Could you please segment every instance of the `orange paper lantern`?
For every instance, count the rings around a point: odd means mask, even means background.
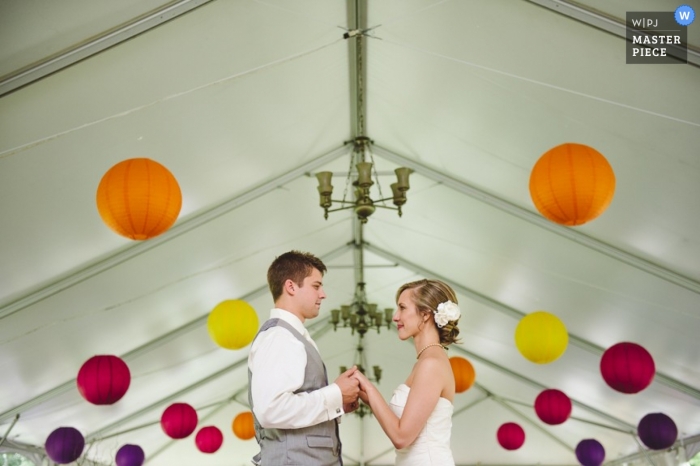
[[[181,191],[176,179],[163,165],[147,158],[133,158],[117,163],[106,172],[98,186],[96,199],[99,214],[106,225],[120,235],[136,240],[145,240],[161,234],[173,225],[179,214],[182,203]]]
[[[551,149],[541,156],[533,168],[530,177],[529,188],[531,197],[536,208],[546,218],[556,223],[569,226],[581,225],[601,215],[612,201],[615,189],[615,176],[611,166],[602,154],[589,146],[573,143],[565,143]]]
[[[247,440],[252,439],[255,435],[253,416],[252,412],[248,411],[238,414],[234,419],[232,425],[232,429],[234,434],[239,438],[243,440]]]
[[[453,370],[455,381],[455,389],[456,393],[461,393],[469,389],[473,384],[475,380],[475,371],[471,363],[466,358],[455,356],[448,359]]]

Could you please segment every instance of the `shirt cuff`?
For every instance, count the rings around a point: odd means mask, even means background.
[[[325,387],[319,389],[324,399],[324,404],[329,420],[332,420],[344,414],[342,398],[342,393],[338,385],[333,383]]]

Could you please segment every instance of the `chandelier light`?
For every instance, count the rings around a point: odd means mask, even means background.
[[[351,162],[351,168],[354,162],[356,171],[350,169],[347,176],[345,191],[342,200],[332,200],[333,188],[331,181],[334,173],[327,171],[316,173],[319,185],[320,206],[324,209],[324,218],[328,219],[328,213],[342,210],[353,209],[361,223],[366,223],[369,217],[375,212],[377,207],[389,209],[398,211],[400,217],[402,213],[402,206],[407,202],[406,193],[410,187],[409,182],[410,168],[401,167],[394,170],[398,181],[390,185],[392,192],[392,197],[383,197],[370,147],[372,142],[368,137],[358,136],[353,141],[354,147]],[[379,193],[379,199],[372,199],[370,189],[375,183],[372,179],[372,174],[374,174]],[[353,178],[352,184],[354,188],[354,199],[347,199],[348,186]],[[386,201],[393,201],[394,207],[386,205]],[[337,203],[339,207],[331,208]]]

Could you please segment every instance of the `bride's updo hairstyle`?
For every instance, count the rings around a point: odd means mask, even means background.
[[[436,324],[435,318],[435,314],[440,304],[450,301],[457,305],[457,298],[450,286],[441,281],[437,280],[422,279],[417,281],[406,283],[399,288],[396,295],[396,302],[398,302],[401,293],[406,290],[411,290],[412,294],[412,299],[420,313],[429,315],[439,334],[440,343],[444,346],[454,343],[459,343],[458,338],[459,330],[458,326],[459,318],[447,321],[442,327]]]

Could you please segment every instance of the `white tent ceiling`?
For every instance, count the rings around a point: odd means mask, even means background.
[[[450,0],[373,1],[193,0],[176,1],[4,0],[0,4],[0,188],[0,439],[9,431],[5,445],[41,446],[53,428],[75,426],[89,439],[89,458],[107,463],[124,442],[142,445],[150,465],[245,465],[257,450],[255,442],[236,439],[229,428],[234,415],[246,409],[246,348],[233,352],[216,347],[207,334],[206,317],[224,299],[247,299],[264,321],[272,304],[265,286],[266,268],[275,256],[290,249],[309,250],[324,258],[330,269],[323,282],[329,296],[313,329],[330,373],[353,360],[357,340],[346,330],[329,328],[329,310],[350,303],[359,273],[365,279],[369,300],[390,308],[398,285],[422,276],[441,278],[454,285],[465,313],[460,325],[463,342],[449,354],[467,357],[477,370],[477,386],[457,396],[452,445],[458,464],[577,464],[573,449],[584,438],[598,438],[609,462],[637,453],[641,447],[632,434],[642,415],[662,411],[673,418],[683,439],[700,433],[700,348],[696,341],[700,326],[700,210],[700,25],[688,26],[689,64],[625,65],[624,19],[626,11],[674,11],[677,1]],[[531,168],[543,152],[563,142],[581,142],[603,152],[616,173],[615,199],[602,216],[580,227],[565,228],[543,219],[532,205],[527,187]],[[95,207],[95,192],[102,175],[118,161],[145,156],[161,162],[176,176],[184,197],[179,221],[166,233],[146,242],[131,242],[104,226]],[[361,231],[347,210],[323,218],[312,173],[326,169],[339,174],[334,184],[341,193],[354,139],[361,130],[374,141],[372,151],[385,193],[395,166],[414,169],[403,218],[380,208]],[[607,387],[598,371],[603,349],[622,341],[641,343],[653,356],[658,370],[653,383],[640,394],[624,395]],[[531,364],[515,349],[513,334],[519,318],[538,309],[554,313],[566,324],[571,341],[565,355],[550,365]],[[79,396],[74,379],[83,361],[96,354],[119,354],[129,365],[133,380],[127,395],[113,406],[92,406]],[[191,438],[172,442],[157,425],[162,409],[177,400],[197,407],[201,425],[216,425],[226,434],[223,448],[213,455],[200,454]],[[348,464],[388,465],[394,454],[374,419],[346,415],[341,430]],[[415,357],[411,347],[386,330],[366,336],[367,359],[385,369],[380,388],[387,398],[408,373]],[[574,401],[573,418],[558,427],[541,423],[530,406],[542,388],[563,389]],[[504,421],[520,422],[527,434],[523,448],[509,453],[497,444],[495,432]],[[360,50],[342,34],[357,27],[369,30]],[[364,238],[364,255],[355,247]],[[699,11],[700,1],[685,2]]]

